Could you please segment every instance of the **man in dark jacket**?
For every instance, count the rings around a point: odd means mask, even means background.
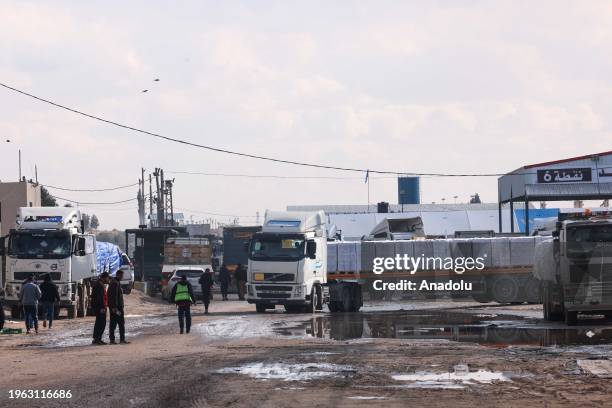
[[[26,281],[22,286],[19,296],[19,300],[23,307],[25,318],[26,333],[30,333],[31,328],[34,327],[36,333],[38,333],[38,320],[37,316],[38,310],[38,303],[41,297],[41,292],[39,287],[34,281],[34,275],[29,275]]]
[[[108,300],[105,286],[109,281],[109,275],[106,271],[99,275],[99,279],[92,285],[91,292],[91,305],[93,313],[96,317],[93,332],[93,338],[92,345],[102,345],[107,344],[101,339],[106,327],[106,312],[108,305]]]
[[[0,288],[0,329],[1,331],[4,327],[5,321],[5,315],[3,307],[3,300],[5,295],[3,289]]]
[[[239,299],[240,300],[245,300],[244,294],[245,296],[246,282],[246,269],[241,265],[243,264],[238,264],[238,265],[235,271],[235,277]]]
[[[206,268],[205,272],[202,275],[199,280],[201,286],[202,292],[202,299],[205,309],[205,314],[208,314],[208,310],[210,302],[212,295],[212,287],[214,283],[212,275],[210,269]]]
[[[123,270],[117,270],[115,277],[111,281],[108,287],[108,307],[110,311],[109,339],[111,344],[117,344],[115,341],[115,330],[118,325],[119,328],[120,344],[130,344],[125,338],[125,330],[124,307],[123,292],[121,286],[121,280],[123,277]]]
[[[45,275],[43,283],[40,284],[41,296],[41,300],[43,308],[43,327],[47,327],[47,319],[48,321],[48,328],[51,330],[54,316],[54,308],[55,302],[59,302],[60,298],[57,286],[53,282],[50,275]]]
[[[180,331],[180,334],[183,334],[185,325],[186,333],[190,333],[191,321],[191,315],[190,308],[193,303],[195,306],[195,297],[193,293],[192,286],[188,281],[186,275],[183,275],[178,283],[173,287],[170,298],[178,307],[178,315]]]
[[[229,297],[227,297],[230,280],[229,270],[227,268],[225,264],[224,263],[221,267],[219,275],[220,287],[222,295],[222,300],[227,301]]]

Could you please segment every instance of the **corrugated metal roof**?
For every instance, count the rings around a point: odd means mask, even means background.
[[[547,197],[570,196],[591,196],[608,195],[612,194],[612,183],[602,183],[598,184],[592,183],[562,183],[554,184],[529,184],[525,186],[527,196],[532,197]]]

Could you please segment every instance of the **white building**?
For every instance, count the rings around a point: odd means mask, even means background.
[[[498,207],[497,203],[488,204],[484,203],[481,204],[407,204],[403,205],[389,204],[389,213],[377,213],[376,205],[299,205],[287,206],[287,211],[311,211],[322,210],[327,214],[329,224],[335,224],[342,233],[345,240],[357,240],[366,235],[381,221],[386,218],[407,218],[419,216],[423,221],[425,234],[432,235],[452,236],[457,231],[468,231],[491,230],[499,233]],[[502,209],[503,230],[509,232],[509,209]],[[519,231],[518,224],[514,228]],[[517,223],[516,217],[513,222]]]

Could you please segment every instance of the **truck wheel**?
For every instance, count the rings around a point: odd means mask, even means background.
[[[21,315],[21,309],[17,306],[16,305],[11,307],[11,317],[13,320],[17,320],[22,318]]]
[[[319,302],[319,297],[318,293],[317,286],[313,286],[310,297],[310,303],[308,304],[308,308],[307,313],[316,313],[317,309],[317,306]]]
[[[340,306],[339,302],[334,301],[330,301],[328,304],[328,308],[331,313],[335,313],[340,311]]]
[[[86,308],[85,303],[85,290],[83,286],[84,285],[78,284],[77,287],[77,292],[76,313],[77,317],[81,318],[85,316],[85,312]]]
[[[352,288],[353,289],[352,298],[352,303],[350,311],[353,312],[359,312],[360,308],[362,305],[362,294],[360,285]]]
[[[535,279],[533,276],[528,278],[523,287],[523,291],[525,299],[528,303],[540,303],[540,288],[541,284],[539,280]]]
[[[495,301],[499,303],[505,303],[516,302],[520,291],[518,282],[514,277],[508,276],[498,276],[493,280],[491,292]]]
[[[257,303],[259,304],[256,304],[256,309],[257,313],[265,313],[267,308],[266,309],[266,305]]]
[[[344,287],[342,291],[341,307],[340,311],[345,312],[350,312],[352,307],[352,298],[350,289],[348,287]]]
[[[573,311],[570,311],[566,310],[565,313],[565,321],[566,325],[570,326],[574,326],[577,325],[577,312]]]
[[[71,305],[67,307],[67,317],[70,319],[74,319],[76,314],[76,307],[75,305]]]

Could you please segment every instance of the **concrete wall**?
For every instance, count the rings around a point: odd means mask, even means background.
[[[6,235],[10,229],[15,227],[15,223],[17,212],[19,207],[32,206],[41,206],[41,188],[33,183],[27,182],[10,182],[6,183],[0,183],[0,194],[1,216],[0,235]]]

